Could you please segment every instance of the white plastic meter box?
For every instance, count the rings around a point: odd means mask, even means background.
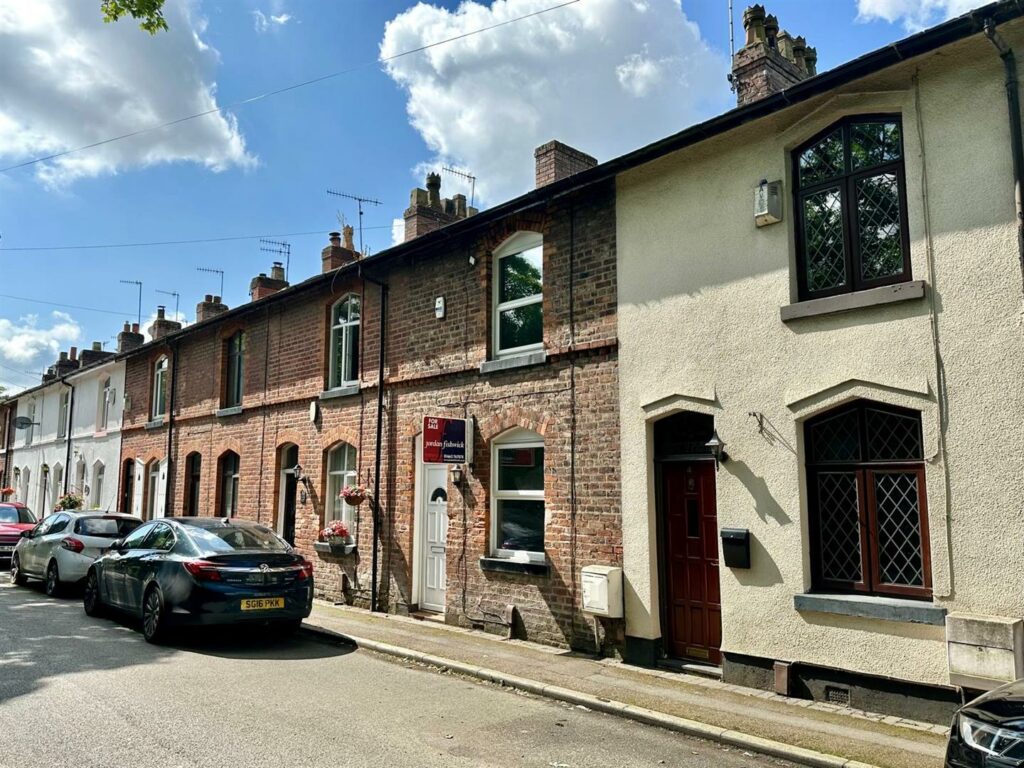
[[[582,583],[583,611],[587,613],[608,618],[622,618],[623,614],[622,579],[622,571],[620,567],[593,565],[582,567],[581,577]]]

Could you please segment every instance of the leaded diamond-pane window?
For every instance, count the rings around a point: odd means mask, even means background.
[[[833,127],[795,152],[795,180],[798,218],[799,294],[805,299],[861,290],[911,279],[906,221],[905,185],[901,123],[897,116],[852,118]]]
[[[815,587],[832,591],[850,591],[927,598],[931,595],[930,568],[925,494],[924,451],[920,413],[867,401],[858,401],[811,420],[806,426],[808,483],[811,505],[810,523]]]

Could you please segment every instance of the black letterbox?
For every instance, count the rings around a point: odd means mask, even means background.
[[[722,528],[721,535],[725,565],[731,568],[749,569],[751,565],[750,546],[750,532],[746,529]]]

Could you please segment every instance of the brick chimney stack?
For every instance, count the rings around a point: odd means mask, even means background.
[[[440,197],[441,179],[437,173],[429,173],[426,178],[426,189],[419,188],[413,189],[410,195],[410,206],[404,213],[406,242],[454,222],[476,214],[478,209],[466,206],[466,196],[459,194],[450,199]]]
[[[342,242],[342,233],[336,232],[329,233],[329,245],[322,250],[322,272],[326,273],[337,269],[346,264],[351,263],[361,258],[361,254],[355,250],[353,239],[353,229],[349,224],[343,228],[344,236],[344,246]]]
[[[180,322],[166,319],[165,314],[165,307],[161,305],[157,307],[157,317],[149,329],[149,334],[153,340],[159,339],[171,333],[181,330],[182,326]]]
[[[118,333],[117,342],[117,352],[122,353],[132,350],[140,346],[145,342],[145,338],[139,331],[139,325],[125,322],[122,331]]]
[[[594,167],[598,164],[595,158],[559,141],[552,140],[540,146],[535,149],[535,187],[539,188]]]
[[[227,305],[223,303],[220,296],[207,294],[201,302],[197,303],[196,308],[196,321],[201,322],[229,311]]]
[[[284,270],[281,262],[274,262],[271,271],[269,278],[266,273],[261,273],[250,282],[250,288],[249,292],[252,301],[262,299],[288,287],[289,283],[284,278]]]
[[[730,79],[736,91],[738,105],[743,106],[788,88],[816,74],[817,52],[812,48],[808,48],[804,37],[793,38],[786,30],[780,31],[778,20],[774,15],[766,15],[764,6],[758,4],[746,8],[743,17],[746,44],[734,54]]]
[[[81,356],[81,366],[84,367],[91,365],[99,361],[113,356],[114,352],[103,350],[102,342],[94,341],[90,349],[83,350]]]
[[[72,347],[70,354],[66,352],[60,352],[58,360],[51,369],[54,374],[52,378],[57,378],[65,376],[78,369],[80,364],[77,358],[77,348]],[[47,380],[45,376],[43,380]]]

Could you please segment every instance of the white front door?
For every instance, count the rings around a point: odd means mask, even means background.
[[[442,465],[425,465],[423,471],[423,482],[421,487],[422,539],[422,565],[420,599],[419,605],[421,609],[444,613],[446,604],[446,550],[448,523],[447,506],[447,468]]]

